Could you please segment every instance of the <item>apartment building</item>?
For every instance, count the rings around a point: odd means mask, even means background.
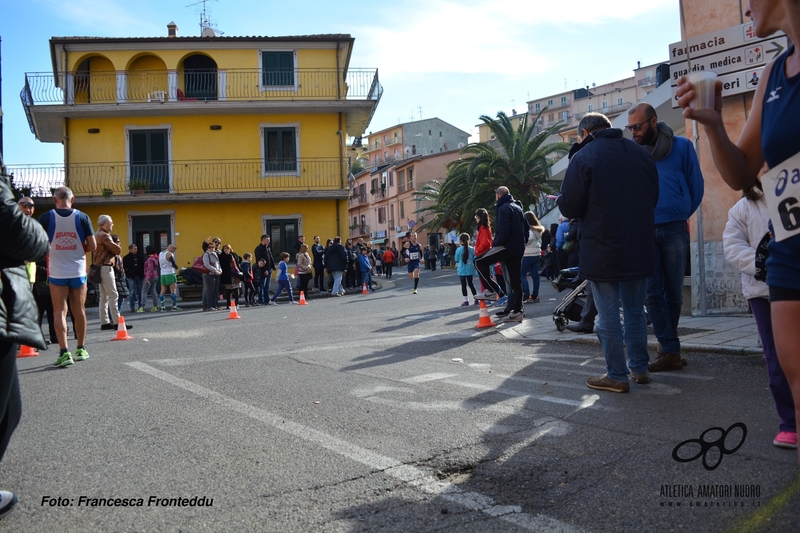
[[[430,118],[396,125],[374,133],[370,132],[365,144],[366,149],[363,155],[364,166],[372,168],[385,164],[409,158],[445,152],[462,148],[469,142],[469,134],[438,118]]]

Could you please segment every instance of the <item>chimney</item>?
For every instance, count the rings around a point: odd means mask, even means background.
[[[173,22],[171,22],[167,25],[168,31],[168,36],[169,38],[173,38],[177,37],[177,33],[178,29],[177,25]]]
[[[640,69],[641,67],[641,61],[637,61],[637,69]]]

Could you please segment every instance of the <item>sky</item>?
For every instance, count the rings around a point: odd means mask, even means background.
[[[355,38],[351,68],[377,68],[385,92],[367,131],[378,131],[403,122],[436,117],[474,135],[470,140],[477,143],[477,126],[480,115],[496,116],[497,112],[525,112],[527,101],[593,84],[601,84],[632,76],[638,61],[643,66],[668,61],[668,45],[680,40],[679,0],[607,0],[600,2],[585,0],[556,1],[552,0],[402,0],[391,2],[276,1],[271,0],[207,0],[211,24],[226,36],[270,36],[347,33]],[[0,21],[4,158],[7,165],[63,163],[63,149],[60,144],[39,142],[30,131],[19,96],[27,72],[52,72],[48,40],[54,36],[141,37],[166,36],[169,21],[178,24],[180,36],[199,36],[203,1],[189,0],[0,0]]]

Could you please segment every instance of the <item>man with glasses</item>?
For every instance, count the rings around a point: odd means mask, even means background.
[[[696,153],[692,144],[688,139],[674,135],[672,129],[663,122],[659,122],[655,110],[648,103],[641,103],[629,109],[627,130],[631,132],[634,141],[648,150],[654,159],[658,171],[660,192],[655,212],[655,237],[656,251],[654,276],[649,279],[647,284],[646,307],[659,343],[657,360],[649,365],[649,372],[680,370],[686,363],[680,354],[680,343],[677,330],[683,299],[683,286],[689,240],[687,221],[700,205],[704,191],[704,184]]]
[[[557,202],[558,207],[566,217],[578,219],[581,238],[579,261],[581,277],[589,280],[599,319],[594,329],[599,339],[606,363],[606,375],[586,380],[590,389],[629,393],[628,373],[640,384],[649,383],[646,320],[644,314],[644,304],[648,279],[654,273],[654,210],[659,197],[659,180],[652,157],[630,140],[624,138],[620,129],[612,128],[607,116],[598,113],[588,113],[581,119],[578,128],[580,142],[571,149],[569,163]],[[624,317],[624,331],[620,323],[619,306],[621,301]]]

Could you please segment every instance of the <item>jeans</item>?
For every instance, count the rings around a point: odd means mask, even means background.
[[[540,256],[524,256],[522,260],[521,270],[520,274],[524,298],[531,296],[535,298],[539,296],[540,281],[539,272]],[[527,281],[527,277],[528,273],[531,277],[533,282],[533,291],[529,291],[529,285]]]
[[[137,307],[144,307],[139,303],[141,291],[143,284],[143,278],[127,278],[126,281],[128,289],[129,295],[129,299],[130,309],[132,312],[136,311]]]
[[[680,343],[677,331],[683,300],[683,285],[687,254],[688,234],[685,221],[656,225],[655,275],[647,280],[646,299],[647,312],[653,325],[654,331],[664,353],[680,354]]]
[[[476,260],[476,266],[484,287],[495,292],[501,290],[498,286],[489,276],[489,266],[497,262],[504,263],[508,273],[508,282],[510,286],[511,292],[506,308],[515,312],[522,312],[522,287],[520,274],[522,257],[510,255],[507,249],[492,248]]]
[[[158,278],[154,278],[150,280],[145,279],[142,286],[140,302],[139,307],[144,308],[147,302],[147,298],[148,292],[152,295],[153,307],[158,307],[159,303],[158,292]]]
[[[344,293],[341,282],[342,280],[343,271],[332,271],[333,280],[332,293],[333,295]]]
[[[216,292],[216,283],[218,276],[210,274],[203,274],[203,308],[206,309],[216,308],[218,304],[218,300],[219,296]]]
[[[272,277],[272,270],[268,270],[260,280],[259,285],[259,303],[265,304],[269,299],[269,287]]]
[[[628,382],[628,370],[640,376],[648,373],[649,355],[647,349],[647,328],[644,307],[647,279],[613,282],[590,282],[595,303],[598,313],[598,320],[595,326],[595,331],[600,341],[606,362],[606,373],[611,380],[618,382]],[[621,301],[625,325],[624,332],[619,317],[619,305]],[[629,363],[627,365],[623,344],[623,339],[627,352]]]
[[[363,271],[361,272],[362,282],[362,286],[365,284],[368,291],[372,291],[371,285],[372,279],[372,275],[370,271]]]

